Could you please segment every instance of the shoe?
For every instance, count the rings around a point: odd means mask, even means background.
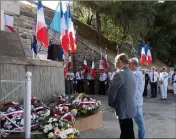
[[[163,98],[160,98],[160,100],[163,100]]]

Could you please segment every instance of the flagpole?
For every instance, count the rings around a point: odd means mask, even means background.
[[[35,55],[34,56],[34,51],[32,49],[32,59],[34,59]]]

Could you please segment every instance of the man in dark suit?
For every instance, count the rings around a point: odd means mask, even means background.
[[[149,81],[149,76],[147,72],[145,71],[143,71],[143,72],[145,79],[145,85],[143,95],[143,97],[147,97],[147,89]]]
[[[136,84],[135,77],[131,70],[128,67],[128,62],[129,64],[128,57],[125,53],[120,53],[122,54],[117,55],[115,59],[115,66],[117,70],[117,73],[114,75],[113,80],[108,92],[108,102],[110,107],[114,108],[117,116],[118,116],[121,132],[120,139],[134,139],[135,137],[133,127],[133,120],[132,120],[136,115],[135,93],[136,89]]]

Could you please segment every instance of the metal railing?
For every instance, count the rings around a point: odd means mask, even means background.
[[[25,132],[25,139],[30,139],[31,137],[31,78],[32,74],[31,72],[27,72],[26,75],[26,81],[22,81],[6,80],[0,80],[1,85],[3,83],[12,83],[10,84],[18,83],[19,85],[14,89],[10,92],[6,94],[3,98],[0,99],[0,101],[2,101],[9,96],[15,91],[21,87],[21,86],[25,86],[24,93],[24,127],[21,127],[11,120],[5,113],[0,111],[0,120],[2,116],[3,117],[4,117],[16,127],[21,131],[9,130],[2,130],[1,128],[0,133],[1,134],[3,134],[9,132],[9,133],[12,132]]]

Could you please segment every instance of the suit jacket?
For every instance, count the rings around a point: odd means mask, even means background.
[[[116,113],[116,115],[120,118],[118,119],[134,118],[136,114],[135,94],[136,88],[136,84],[135,77],[132,71],[126,66],[124,67],[116,73],[113,79],[111,86],[109,87],[108,96],[108,100],[109,106],[115,109]]]

